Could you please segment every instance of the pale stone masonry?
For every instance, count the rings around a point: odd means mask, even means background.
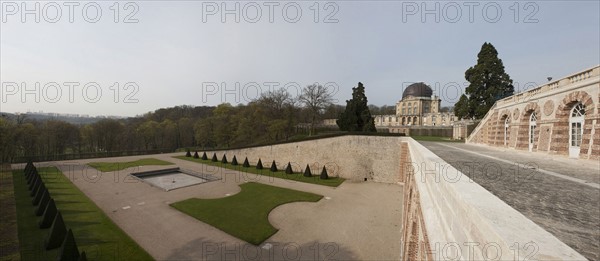
[[[600,66],[596,66],[534,88],[525,92],[519,93],[498,101],[494,105],[467,139],[467,143],[476,143],[522,150],[536,151],[568,156],[572,158],[589,159],[600,159]]]

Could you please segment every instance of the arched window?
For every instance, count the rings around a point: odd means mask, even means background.
[[[532,112],[530,116],[529,123],[529,150],[530,152],[533,151],[534,144],[535,138],[535,130],[537,126],[537,116],[535,112]]]
[[[578,158],[583,134],[583,128],[585,112],[585,107],[582,103],[577,103],[572,109],[570,114],[569,123],[569,155],[573,158]]]

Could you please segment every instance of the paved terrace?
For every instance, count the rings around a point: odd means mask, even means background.
[[[460,143],[438,142],[420,142],[426,147],[441,158],[552,234],[590,260],[600,260],[600,162],[570,159],[539,153],[535,153]],[[454,178],[449,173],[448,178]]]
[[[315,260],[320,259],[353,260],[400,260],[401,235],[402,187],[396,184],[366,183],[355,183],[348,181],[336,188],[265,177],[250,175],[255,182],[320,194],[326,197],[316,203],[298,202],[279,206],[270,213],[269,220],[279,231],[258,247],[249,244],[170,207],[170,203],[193,197],[204,198],[219,198],[238,193],[245,174],[230,170],[208,168],[223,179],[167,192],[127,176],[131,172],[170,168],[175,166],[149,166],[132,168],[116,172],[100,173],[84,164],[93,161],[111,162],[136,160],[142,158],[155,158],[171,162],[182,168],[205,173],[210,171],[203,165],[170,157],[182,153],[69,161],[49,163],[58,167],[121,228],[157,260],[277,260]]]

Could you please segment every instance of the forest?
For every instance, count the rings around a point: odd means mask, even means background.
[[[316,134],[338,131],[337,127],[324,128],[318,125],[321,119],[336,118],[346,107],[334,104],[322,86],[306,86],[302,96],[294,97],[284,90],[263,93],[260,97],[246,104],[234,105],[224,103],[217,106],[196,106],[186,105],[159,109],[140,116],[121,119],[102,119],[93,123],[81,124],[74,124],[54,119],[45,120],[29,119],[25,114],[0,117],[0,145],[2,162],[19,162],[33,156],[41,160],[55,160],[141,154],[164,152],[171,152],[184,148],[224,148],[253,145],[296,139]],[[370,104],[369,108],[376,113],[394,113],[394,106],[378,107]]]

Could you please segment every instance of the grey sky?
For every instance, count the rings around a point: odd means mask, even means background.
[[[314,82],[329,83],[339,105],[351,96],[351,89],[360,81],[364,83],[370,103],[378,105],[395,104],[408,83],[422,81],[432,86],[445,105],[453,104],[464,89],[464,71],[475,64],[478,51],[484,42],[491,42],[496,48],[517,89],[531,88],[546,81],[547,75],[557,78],[600,64],[600,7],[598,1],[488,2],[443,2],[355,1],[333,2],[318,2],[319,16],[315,23],[315,1],[298,1],[288,5],[288,15],[284,17],[282,9],[286,2],[226,2],[227,7],[233,9],[235,3],[240,3],[240,22],[236,24],[235,15],[228,15],[221,21],[221,10],[210,16],[208,11],[224,2],[169,1],[139,1],[125,9],[125,2],[119,2],[119,23],[114,22],[114,1],[97,2],[103,13],[96,24],[86,21],[95,18],[94,6],[88,6],[88,16],[83,17],[82,11],[85,1],[74,7],[73,23],[69,22],[69,7],[63,2],[40,2],[40,22],[36,24],[34,15],[25,15],[25,22],[21,21],[22,2],[2,1],[1,52],[2,111],[9,112],[43,111],[48,112],[132,116],[164,107],[186,104],[195,105],[215,105],[223,102],[246,103],[255,96],[257,83],[264,92],[273,81],[294,91],[296,84],[303,86]],[[14,86],[13,82],[34,90],[36,81],[40,83],[39,103],[35,101],[35,95],[29,94],[22,99],[22,90]],[[88,86],[88,97],[83,97],[84,84],[96,81],[102,90],[102,96],[95,99],[95,87]],[[422,22],[422,6],[433,10],[438,3],[440,20],[436,22],[435,14],[427,14]],[[125,104],[124,98],[134,90],[127,82],[133,82],[140,88]],[[138,23],[123,23],[124,18],[136,7],[138,11],[131,18]],[[56,24],[45,21],[54,19],[57,5],[63,13]],[[296,23],[292,23],[298,5],[303,14]],[[213,82],[226,85],[229,91],[214,89]],[[261,8],[262,15],[254,24],[256,5]],[[274,7],[273,22],[269,22],[269,6]],[[80,86],[68,87],[64,82],[78,82]],[[337,8],[336,13],[325,23],[326,16]],[[25,6],[31,10],[36,2],[28,1]],[[495,19],[497,6],[503,14]],[[488,16],[483,15],[483,8],[487,3]],[[48,86],[52,82],[59,83],[59,88]],[[115,89],[121,89],[115,103]],[[56,97],[56,89],[61,89],[62,96]],[[457,6],[463,15],[456,16]],[[110,89],[116,81],[120,87]],[[473,15],[469,15],[469,7],[473,8]]]

